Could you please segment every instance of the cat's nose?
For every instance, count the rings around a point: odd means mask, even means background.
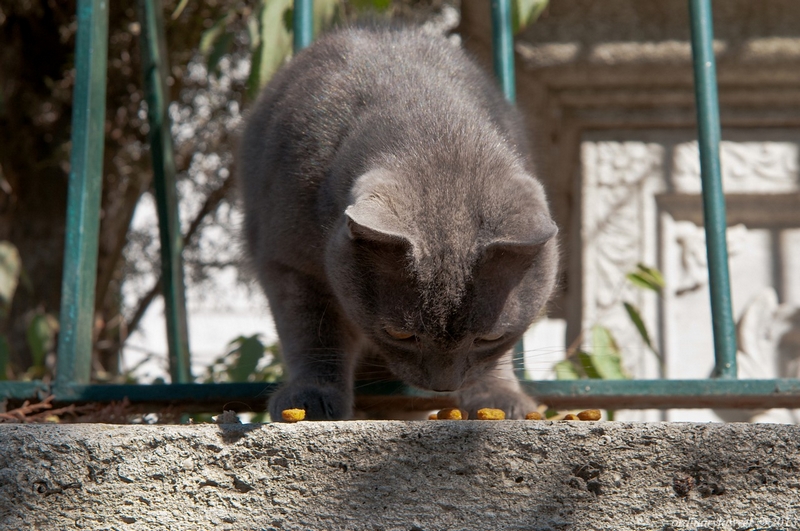
[[[447,370],[445,371],[437,371],[430,375],[428,389],[429,389],[435,392],[452,392],[457,390],[463,385],[463,377],[453,370]]]

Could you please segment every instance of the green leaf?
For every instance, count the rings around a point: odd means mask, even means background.
[[[258,22],[258,16],[254,14],[254,15],[249,16],[246,22],[251,53],[254,53],[260,42],[260,36]]]
[[[235,363],[227,370],[230,381],[239,382],[248,381],[249,377],[256,372],[256,368],[266,349],[263,344],[259,339],[258,335],[237,338],[234,342],[239,344],[233,352],[238,354]]]
[[[556,380],[575,380],[580,379],[580,376],[572,362],[569,360],[562,360],[554,365],[553,369],[556,375]]]
[[[225,33],[216,41],[212,50],[207,59],[207,68],[209,73],[216,72],[218,64],[221,58],[230,51],[231,46],[235,37],[233,33]]]
[[[606,328],[600,325],[595,325],[592,329],[592,348],[591,363],[592,367],[599,377],[605,380],[630,379],[623,370],[619,348],[610,331]]]
[[[602,379],[607,380],[619,380],[630,379],[623,369],[620,356],[603,356],[593,355],[592,358],[593,366]]]
[[[511,4],[512,10],[511,15],[513,32],[515,35],[537,20],[548,4],[550,0],[513,0]]]
[[[665,284],[662,273],[656,268],[650,267],[638,262],[637,268],[645,274],[652,278],[654,282],[658,285],[663,288]]]
[[[341,4],[341,0],[315,0],[313,17],[314,21],[314,31],[316,36],[340,20],[341,11],[340,13]],[[379,0],[379,2],[387,4],[387,9],[391,4],[391,0]]]
[[[27,344],[31,351],[32,355],[33,367],[38,370],[44,368],[46,354],[55,348],[55,339],[58,328],[58,321],[53,315],[42,312],[38,312],[32,319],[26,331]]]
[[[10,346],[5,336],[0,335],[0,381],[6,380],[8,376],[8,366],[10,358]]]
[[[588,378],[593,379],[600,379],[601,377],[594,365],[594,361],[591,354],[580,350],[577,354],[577,358],[581,368]]]
[[[624,306],[631,320],[645,343],[654,353],[658,354],[651,342],[649,334],[638,309],[632,304],[624,301]]]
[[[291,53],[292,47],[292,38],[293,4],[292,0],[263,0],[259,7],[247,21],[251,52],[251,69],[247,83],[247,97],[254,100],[263,87]],[[313,13],[314,33],[318,34],[338,20],[340,14],[341,0],[315,0],[313,4]],[[372,0],[379,4],[391,4],[390,0]]]
[[[284,367],[279,352],[279,344],[274,344],[267,347],[265,354],[271,356],[271,360],[260,372],[258,376],[258,381],[270,383],[281,381],[284,373]]]
[[[294,9],[290,8],[284,12],[283,17],[284,26],[287,32],[293,32]]]
[[[591,331],[592,345],[592,353],[596,356],[619,356],[619,349],[609,329],[600,325],[593,326]]]
[[[224,34],[231,19],[231,13],[228,13],[219,19],[207,30],[202,34],[199,46],[199,50],[203,55],[208,56],[211,52],[216,41]]]
[[[0,241],[0,317],[4,317],[10,306],[20,280],[20,276],[22,272],[21,261],[18,249],[11,243],[7,241]]]
[[[626,277],[631,283],[638,287],[651,290],[658,293],[664,288],[665,284],[662,274],[657,269],[646,266],[640,263],[637,267],[636,271],[627,274]]]
[[[188,4],[188,0],[180,0],[179,4],[178,5],[173,12],[171,16],[171,20],[175,20],[180,17],[181,14],[185,8]]]
[[[350,0],[350,5],[360,12],[381,12],[385,11],[391,7],[391,0]]]
[[[247,85],[248,97],[254,99],[291,52],[291,35],[284,25],[284,13],[291,8],[292,0],[264,0],[258,14],[258,43],[252,57],[251,64],[251,70]]]

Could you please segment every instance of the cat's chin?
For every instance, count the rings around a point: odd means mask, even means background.
[[[419,378],[404,376],[393,371],[397,378],[407,385],[425,393],[433,393],[437,395],[447,395],[464,391],[476,383],[477,382],[460,382],[457,384],[441,385],[439,386],[421,382]]]
[[[451,390],[447,390],[435,389],[425,385],[420,384],[407,380],[401,380],[407,385],[411,387],[416,391],[437,396],[450,396],[462,393],[467,393],[480,382],[475,381],[468,381],[463,383],[459,386]]]

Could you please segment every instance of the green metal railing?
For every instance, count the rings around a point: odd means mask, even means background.
[[[142,64],[145,83],[145,97],[148,105],[149,137],[154,174],[153,180],[160,231],[161,283],[164,297],[170,373],[173,383],[188,383],[192,381],[190,366],[189,350],[182,257],[183,242],[180,227],[178,204],[176,193],[176,174],[168,109],[166,82],[168,68],[167,64],[162,10],[155,0],[139,0],[139,12],[144,40]]]
[[[76,66],[66,248],[56,380],[52,385],[41,382],[0,382],[0,398],[39,398],[52,393],[58,402],[129,400],[140,404],[180,402],[195,409],[217,409],[222,403],[241,402],[263,409],[264,400],[278,385],[258,383],[198,384],[192,382],[189,353],[175,179],[175,172],[164,81],[167,70],[163,20],[158,0],[139,0],[139,15],[142,23],[144,76],[150,124],[150,138],[162,249],[162,285],[165,297],[171,385],[98,385],[89,383],[102,172],[108,21],[108,0],[79,0]],[[733,407],[800,407],[800,379],[736,380],[736,346],[727,261],[725,205],[720,176],[720,129],[710,0],[688,0],[695,76],[703,201],[710,282],[716,369],[711,380],[621,380],[522,381],[524,389],[552,407],[648,408]],[[495,70],[504,94],[512,102],[515,98],[514,62],[510,0],[491,0]],[[312,0],[295,0],[293,18],[295,51],[307,46],[313,37]],[[400,383],[358,387],[362,396],[415,394]],[[416,407],[435,407],[436,398],[421,399],[417,392]]]

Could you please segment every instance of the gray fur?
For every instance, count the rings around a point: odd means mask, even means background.
[[[245,126],[238,164],[245,215],[245,237],[251,259],[267,295],[275,319],[288,371],[288,382],[270,401],[271,416],[278,419],[283,408],[304,407],[309,418],[345,419],[352,415],[354,370],[364,351],[374,355],[399,379],[423,389],[458,391],[463,408],[500,407],[518,419],[535,404],[520,391],[510,369],[510,349],[542,310],[554,287],[557,265],[556,232],[541,185],[535,180],[521,121],[490,78],[449,41],[412,28],[349,28],[326,35],[277,73],[254,106]],[[413,331],[415,338],[396,340],[385,329]],[[479,337],[504,333],[498,341],[481,341]]]

